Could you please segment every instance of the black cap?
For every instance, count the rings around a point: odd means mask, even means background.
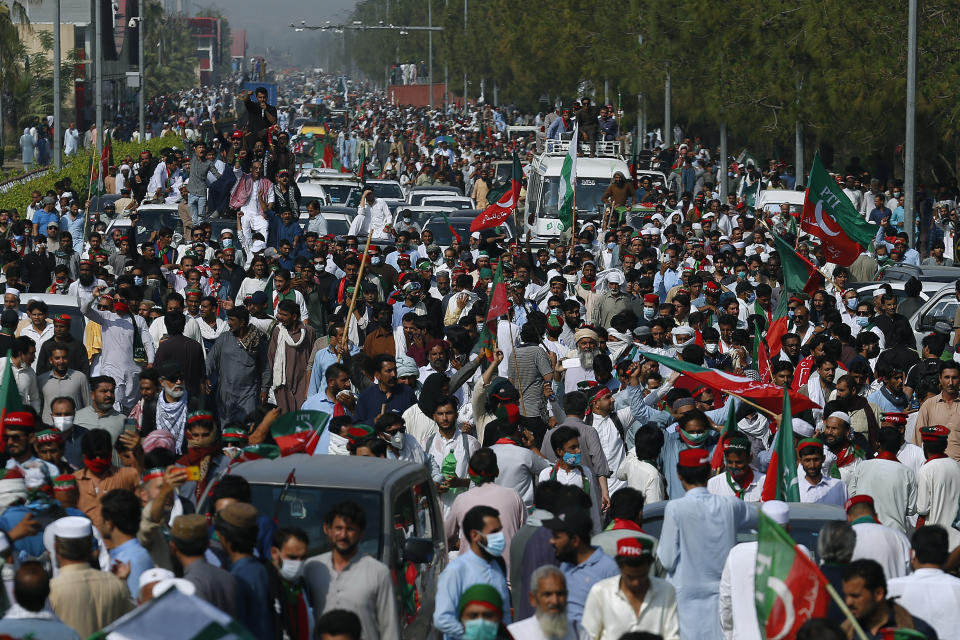
[[[182,379],[182,367],[178,362],[172,361],[168,361],[157,367],[157,372],[160,378],[171,380]]]
[[[553,518],[543,522],[543,527],[552,531],[559,531],[576,534],[586,530],[589,531],[593,525],[592,519],[588,511],[579,507],[572,506],[566,508],[558,513]]]

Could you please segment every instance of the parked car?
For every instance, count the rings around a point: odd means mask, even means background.
[[[442,185],[431,185],[429,186],[416,186],[409,189],[406,200],[408,204],[414,205],[418,205],[422,204],[422,200],[427,197],[438,196],[462,196],[464,195],[458,187]]]
[[[914,276],[924,282],[953,283],[960,279],[960,267],[930,266],[920,266],[905,264],[900,264],[892,267],[885,270],[882,275],[882,280],[890,282],[901,281],[905,281]]]
[[[310,542],[308,557],[316,556],[330,550],[329,540],[323,532],[323,519],[330,507],[346,499],[356,503],[365,511],[367,523],[359,544],[360,550],[384,562],[396,578],[395,593],[402,637],[412,639],[437,637],[432,625],[437,580],[447,561],[447,550],[436,488],[425,465],[368,457],[296,454],[272,460],[264,459],[237,464],[232,473],[246,478],[251,485],[252,501],[261,514],[273,517],[279,527],[299,527],[307,532]],[[404,576],[416,574],[412,584],[417,593],[411,598]]]
[[[151,240],[151,235],[166,227],[174,230],[174,244],[178,244],[182,240],[184,231],[177,204],[146,204],[140,206],[136,211],[136,241],[139,243]],[[109,222],[106,235],[109,236],[114,228],[122,229],[124,233],[133,223],[133,218],[126,216],[119,216]]]
[[[955,285],[952,283],[941,288],[930,296],[926,303],[917,310],[909,320],[911,328],[913,329],[917,345],[918,351],[923,338],[936,328],[939,322],[943,328],[945,322],[947,328],[954,328],[954,319],[960,304],[957,298]],[[952,341],[952,331],[950,331]]]
[[[60,294],[40,293],[26,293],[21,296],[22,301],[18,309],[26,314],[28,301],[36,299],[42,301],[47,304],[48,309],[47,314],[51,319],[60,314],[65,314],[71,316],[70,334],[82,344],[86,321],[79,308],[79,302],[76,296]]]

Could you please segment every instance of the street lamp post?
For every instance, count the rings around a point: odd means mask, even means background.
[[[914,247],[915,207],[916,197],[915,174],[915,138],[916,82],[917,42],[917,0],[909,0],[907,77],[906,100],[905,172],[904,179],[904,223],[908,236],[909,246]]]
[[[429,107],[432,112],[434,106],[433,85],[433,42],[432,19],[432,0],[428,0],[428,26],[431,30],[428,31],[428,63],[429,67],[428,71],[429,75]]]
[[[60,0],[54,0],[53,33],[54,38],[53,65],[53,114],[54,120],[51,144],[53,148],[54,167],[58,170],[62,168],[62,154],[61,107],[61,88],[60,67],[61,61]]]
[[[146,32],[144,21],[144,0],[138,0],[138,20],[137,25],[139,85],[138,90],[138,111],[140,138],[141,142],[145,140],[145,81],[144,58],[144,40]]]
[[[95,72],[95,81],[96,89],[95,93],[96,105],[96,130],[97,128],[95,143],[98,154],[103,147],[103,78],[102,23],[102,3],[98,0],[95,3],[95,59],[96,63]]]

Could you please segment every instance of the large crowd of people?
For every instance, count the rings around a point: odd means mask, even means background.
[[[922,303],[920,282],[856,289],[896,263],[953,266],[956,190],[940,188],[918,244],[903,229],[902,188],[851,168],[841,187],[881,239],[849,265],[831,264],[812,236],[797,237],[796,211],[748,207],[744,197],[759,180],[768,191],[791,186],[781,164],[718,163],[699,139],[660,149],[655,135],[645,138],[646,153],[668,178],[661,183],[615,175],[603,199],[616,214],[534,247],[489,227],[439,247],[430,231],[391,215],[386,203],[365,188],[348,236],[329,236],[319,202],[304,202],[296,179],[307,143],[293,123],[321,106],[345,114],[328,136],[344,171],[398,180],[403,186],[456,185],[483,210],[495,181],[492,162],[514,151],[529,160],[543,140],[578,131],[585,144],[622,138],[612,107],[581,102],[535,118],[488,106],[431,110],[396,105],[358,83],[346,97],[337,78],[315,77],[281,84],[281,105],[269,104],[266,90],[201,89],[151,103],[151,114],[169,144],[157,157],[147,150],[111,169],[104,186],[121,197],[99,212],[67,181],[0,216],[3,307],[0,322],[4,401],[0,487],[0,550],[4,564],[0,635],[85,638],[172,589],[203,600],[237,619],[255,639],[392,640],[426,601],[405,591],[406,572],[360,550],[368,514],[353,500],[327,506],[321,542],[257,509],[250,486],[232,464],[278,443],[277,420],[294,411],[322,411],[327,422],[303,450],[315,456],[370,456],[423,465],[433,482],[450,559],[436,581],[431,626],[446,639],[671,640],[764,638],[756,607],[757,542],[737,542],[755,526],[778,427],[791,420],[801,503],[834,505],[810,538],[822,572],[846,603],[804,623],[795,638],[953,638],[960,599],[960,446],[960,368],[952,346],[960,317],[917,339],[909,320]],[[778,415],[666,367],[663,357],[768,384],[809,398],[813,407],[791,417]],[[808,293],[786,290],[776,234],[826,276],[824,287]],[[176,204],[183,228],[137,229],[139,205]],[[762,500],[761,513],[788,532],[794,510],[780,500]],[[519,119],[541,126],[541,135],[510,140],[505,127]],[[765,344],[779,306],[788,313],[786,332]],[[645,505],[667,503],[645,532]],[[72,129],[67,152],[87,143]],[[236,112],[236,127],[220,128]]]

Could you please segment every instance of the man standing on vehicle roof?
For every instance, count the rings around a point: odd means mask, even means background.
[[[372,190],[368,189],[363,193],[357,215],[352,222],[347,235],[355,236],[359,238],[365,238],[368,233],[372,233],[372,241],[386,241],[392,239],[388,227],[391,223],[391,214],[385,201],[376,198]]]

